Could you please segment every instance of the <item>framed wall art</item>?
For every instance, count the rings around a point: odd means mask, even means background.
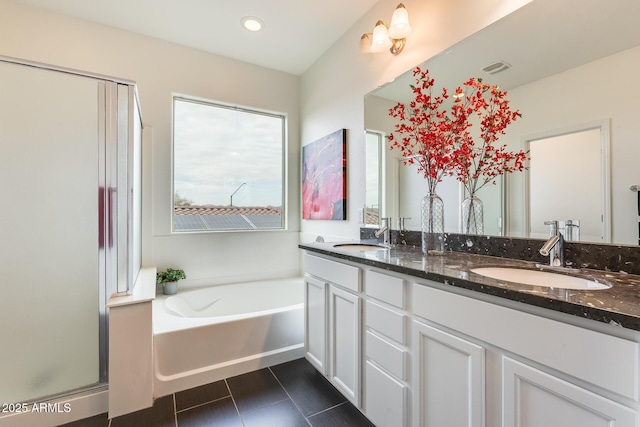
[[[302,218],[309,220],[346,220],[346,129],[341,129],[302,147]]]

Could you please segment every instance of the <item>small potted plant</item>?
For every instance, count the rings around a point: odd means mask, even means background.
[[[178,281],[186,278],[185,272],[180,269],[167,268],[166,271],[158,272],[156,278],[156,283],[163,285],[163,294],[167,295],[171,295],[177,293]]]

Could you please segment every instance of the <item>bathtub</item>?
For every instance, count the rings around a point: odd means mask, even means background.
[[[287,279],[220,285],[201,288],[181,290],[174,296],[159,296],[153,303],[153,317],[154,397],[159,397],[304,356],[303,278]]]

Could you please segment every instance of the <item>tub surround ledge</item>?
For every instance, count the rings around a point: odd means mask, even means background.
[[[157,267],[142,267],[139,272],[133,288],[130,293],[122,294],[115,294],[110,297],[107,303],[107,308],[110,308],[127,305],[148,302],[152,301],[156,295],[156,277]]]
[[[447,235],[448,249],[443,256],[423,256],[419,246],[408,243],[394,246],[388,249],[364,251],[347,251],[334,247],[334,243],[303,243],[298,246],[304,250],[393,272],[441,283],[446,287],[466,289],[484,294],[630,329],[640,332],[640,275],[624,272],[582,267],[587,262],[581,262],[579,272],[581,276],[610,284],[612,288],[600,290],[579,290],[557,289],[540,286],[532,286],[497,280],[470,272],[472,268],[491,267],[535,268],[537,263],[543,263],[547,260],[534,254],[531,248],[538,248],[539,239],[528,245],[520,239],[516,243],[503,241],[515,239],[494,238],[488,239],[482,236]],[[507,257],[508,247],[517,246],[533,255],[519,259],[511,252],[512,258]],[[481,240],[491,240],[496,242],[494,249],[490,251],[476,243]],[[468,252],[452,251],[452,245],[466,248]],[[361,240],[368,243],[376,241],[369,238]],[[365,238],[370,229],[366,229]],[[471,252],[478,250],[481,254]]]
[[[108,415],[112,418],[132,412],[151,407],[153,403],[153,347],[152,302],[155,297],[156,267],[141,268],[131,295],[115,296],[109,299],[107,306],[109,310],[109,400]]]

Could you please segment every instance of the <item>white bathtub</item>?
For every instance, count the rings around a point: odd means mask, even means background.
[[[223,285],[180,291],[174,296],[160,296],[153,302],[154,356],[154,398],[301,357],[304,355],[303,278],[295,278]]]

